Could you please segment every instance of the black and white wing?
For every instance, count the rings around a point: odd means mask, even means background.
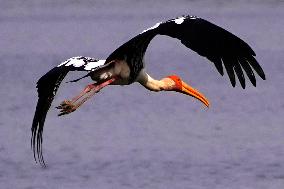
[[[151,28],[147,29],[118,48],[107,58],[106,62],[115,59],[125,59],[131,68],[132,73],[131,74],[133,80],[138,73],[137,73],[143,66],[143,57],[150,42],[156,35],[164,35],[179,39],[184,45],[213,62],[218,71],[222,75],[224,75],[223,66],[224,65],[230,79],[232,86],[234,87],[236,83],[235,74],[236,74],[243,88],[245,88],[245,79],[243,69],[253,85],[256,86],[256,81],[253,68],[261,78],[265,80],[265,75],[261,67],[254,57],[255,53],[248,44],[233,34],[220,27],[201,18],[193,16],[181,16],[181,17],[158,23]]]
[[[38,100],[32,125],[32,132],[31,145],[34,153],[34,157],[36,161],[38,160],[40,164],[45,165],[42,153],[42,136],[45,119],[48,111],[59,87],[62,81],[69,71],[84,71],[89,72],[94,71],[105,66],[105,60],[97,60],[92,58],[86,57],[74,57],[67,60],[56,67],[52,69],[40,78],[37,83],[38,95]]]

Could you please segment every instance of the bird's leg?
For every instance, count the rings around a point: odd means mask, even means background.
[[[116,80],[116,78],[112,78],[99,84],[95,84],[97,83],[87,85],[81,93],[70,100],[65,100],[57,107],[55,108],[60,109],[60,113],[57,115],[59,116],[71,113],[81,106],[81,105],[94,95],[96,93],[100,91],[101,89],[110,84]]]
[[[95,86],[95,82],[94,84],[90,84],[86,86],[82,92],[77,96],[76,96],[70,100],[72,101],[70,102],[74,103],[82,97],[87,93],[91,91]]]

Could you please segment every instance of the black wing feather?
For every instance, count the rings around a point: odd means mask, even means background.
[[[226,69],[230,80],[233,87],[235,87],[236,83],[234,70],[233,68],[234,66],[230,59],[231,58],[229,58],[226,56],[222,58],[222,61]]]
[[[37,83],[38,95],[38,100],[34,116],[31,131],[32,129],[31,145],[33,150],[35,162],[39,161],[42,166],[46,166],[43,158],[42,149],[42,141],[43,141],[42,137],[45,119],[48,111],[50,107],[58,89],[62,81],[65,77],[69,71],[88,71],[86,72],[94,71],[105,66],[100,64],[96,65],[99,60],[94,59],[87,57],[74,57],[69,59],[60,65],[52,69],[40,78]],[[90,70],[85,67],[91,63],[94,63],[92,69]],[[72,61],[76,62],[77,61],[84,61],[79,63],[81,65],[72,64]]]
[[[220,57],[218,57],[211,55],[213,56],[208,56],[207,58],[212,62],[213,62],[215,66],[219,73],[223,76],[224,74],[222,63],[222,61]]]
[[[38,100],[32,125],[32,134],[31,143],[34,154],[34,157],[37,162],[37,159],[41,165],[45,166],[45,165],[42,153],[42,135],[45,119],[48,111],[60,84],[69,71],[64,67],[55,67],[46,74],[39,79],[37,83],[38,95]]]
[[[238,77],[240,83],[243,89],[245,89],[245,84],[246,86],[245,82],[245,78],[241,67],[237,59],[234,59],[234,68],[235,72]]]
[[[242,67],[245,71],[251,82],[255,87],[256,85],[256,80],[252,69],[248,63],[245,61],[247,60],[245,60],[241,58],[240,60],[239,58],[239,62]]]
[[[264,80],[266,79],[265,76],[264,72],[260,65],[259,64],[253,56],[249,56],[251,57],[246,57],[246,59],[250,66],[252,66],[253,69],[257,72],[260,77]]]
[[[220,74],[224,74],[222,63],[223,63],[232,84],[234,87],[236,83],[235,78],[235,72],[243,88],[245,87],[245,81],[242,69],[240,69],[240,65],[244,68],[251,82],[255,85],[255,78],[254,74],[250,72],[249,64],[263,80],[265,79],[265,75],[261,67],[255,59],[255,53],[249,45],[241,39],[233,34],[222,28],[201,18],[190,16],[183,16],[175,19],[172,19],[165,22],[158,23],[154,26],[144,31],[121,46],[112,53],[107,59],[108,62],[114,59],[125,59],[131,67],[139,68],[143,68],[143,57],[150,42],[156,35],[164,35],[179,39],[182,44],[196,52],[200,55],[205,57],[212,61]],[[139,72],[134,72],[132,76],[134,81]]]

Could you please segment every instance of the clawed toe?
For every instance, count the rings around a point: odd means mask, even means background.
[[[61,103],[60,104],[60,105],[55,108],[60,109],[60,113],[57,115],[60,116],[74,112],[77,108],[76,105],[74,105],[71,101],[67,100],[65,100]]]
[[[72,106],[73,103],[72,102],[68,100],[64,100],[64,101],[60,103],[60,105],[55,108],[59,109],[64,109]]]

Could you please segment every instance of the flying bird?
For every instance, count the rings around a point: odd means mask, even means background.
[[[103,88],[109,85],[128,85],[137,82],[149,90],[158,92],[161,91],[175,91],[195,98],[209,108],[209,102],[205,96],[197,90],[192,87],[176,75],[170,75],[159,80],[155,79],[146,72],[143,57],[150,42],[156,35],[163,35],[178,39],[184,45],[202,56],[206,57],[216,68],[223,77],[224,73],[223,65],[227,72],[232,86],[235,87],[237,77],[243,89],[246,87],[244,72],[253,85],[256,86],[255,72],[265,81],[265,74],[255,58],[256,54],[248,44],[233,34],[222,28],[204,19],[194,16],[187,15],[161,22],[145,30],[122,45],[113,52],[104,60],[87,57],[73,57],[63,62],[49,71],[39,79],[37,83],[38,95],[38,100],[32,125],[32,129],[31,145],[33,150],[35,161],[45,166],[42,150],[42,137],[44,124],[46,116],[58,89],[60,84],[69,71],[83,71],[87,72],[84,76],[70,82],[75,82],[86,77],[90,77],[94,83],[87,85],[81,93],[70,100],[65,100],[57,107],[60,111],[59,116],[71,113],[77,109],[87,100],[97,93]]]

